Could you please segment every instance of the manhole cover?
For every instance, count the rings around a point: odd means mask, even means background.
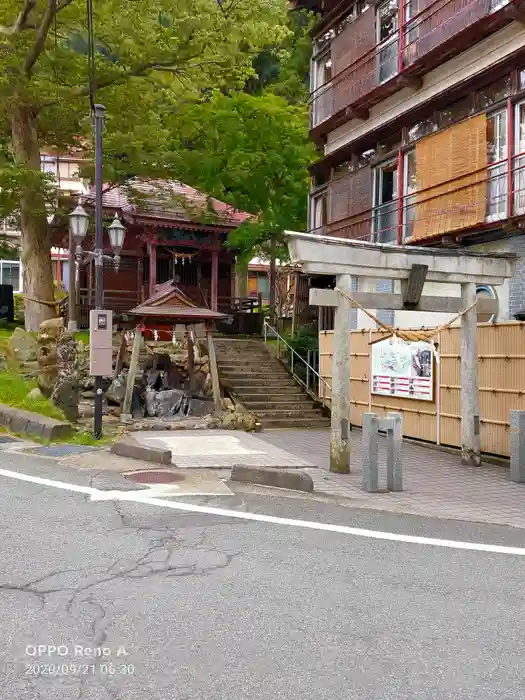
[[[16,442],[20,441],[16,438],[10,436],[4,435],[0,435],[0,443],[9,443]]]
[[[143,471],[139,472],[136,472],[126,475],[125,478],[141,484],[168,484],[183,480],[184,476],[182,475],[164,471]]]

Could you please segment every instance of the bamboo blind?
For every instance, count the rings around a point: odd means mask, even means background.
[[[403,431],[405,436],[435,443],[457,447],[461,447],[460,362],[460,327],[452,327],[441,332],[439,337],[440,363],[434,370],[435,382],[433,402],[374,395],[370,394],[370,340],[377,340],[384,334],[379,330],[351,331],[351,395],[351,422],[356,425],[362,425],[362,413],[371,411],[382,415],[388,411],[400,411],[403,416]],[[511,409],[525,410],[525,322],[505,322],[496,324],[478,324],[478,368],[480,411],[481,449],[484,453],[505,456],[510,455],[509,434],[509,413]],[[320,360],[319,373],[331,387],[333,348],[333,331],[322,331],[319,335]],[[320,381],[319,394],[328,397],[326,386]]]
[[[416,144],[416,173],[418,193],[416,195],[416,215],[411,240],[416,241],[479,224],[484,222],[486,212],[487,144],[485,115],[478,115],[453,126],[441,132],[430,135]]]

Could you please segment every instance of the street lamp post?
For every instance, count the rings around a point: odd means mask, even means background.
[[[103,177],[102,172],[102,133],[105,107],[99,104],[94,104],[95,153],[95,186],[96,192],[95,217],[95,309],[99,310],[103,309],[104,303],[103,276],[103,223],[102,200]],[[103,393],[101,376],[95,376],[94,439],[100,439],[102,432]]]
[[[104,112],[105,108],[97,103],[94,107],[94,121],[96,158],[95,165],[95,248],[93,252],[83,252],[81,247],[89,226],[89,216],[80,205],[70,214],[70,223],[72,236],[76,244],[76,259],[80,265],[84,258],[95,260],[95,309],[99,310],[103,309],[104,303],[103,276],[103,261],[111,257],[103,254],[104,245],[103,239],[102,172],[102,133]],[[108,228],[108,232],[112,248],[114,252],[113,262],[117,270],[120,262],[120,253],[123,246],[126,230],[115,213],[115,218]],[[102,416],[103,400],[102,377],[96,375],[95,385],[94,438],[99,439],[102,434]]]

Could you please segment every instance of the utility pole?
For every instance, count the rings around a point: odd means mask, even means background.
[[[95,157],[95,186],[96,192],[95,215],[95,309],[99,310],[103,309],[104,303],[103,274],[103,218],[102,195],[103,182],[102,167],[102,135],[105,107],[99,104],[94,104]],[[103,401],[102,376],[96,376],[95,383],[94,438],[100,439],[102,432],[102,417]]]

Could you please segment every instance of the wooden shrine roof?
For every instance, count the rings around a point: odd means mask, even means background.
[[[130,315],[139,316],[146,318],[155,318],[159,319],[164,318],[172,320],[180,319],[182,321],[213,320],[226,318],[226,314],[220,313],[203,307],[199,307],[191,301],[187,295],[175,284],[174,279],[157,286],[153,295],[132,310],[128,312]]]

